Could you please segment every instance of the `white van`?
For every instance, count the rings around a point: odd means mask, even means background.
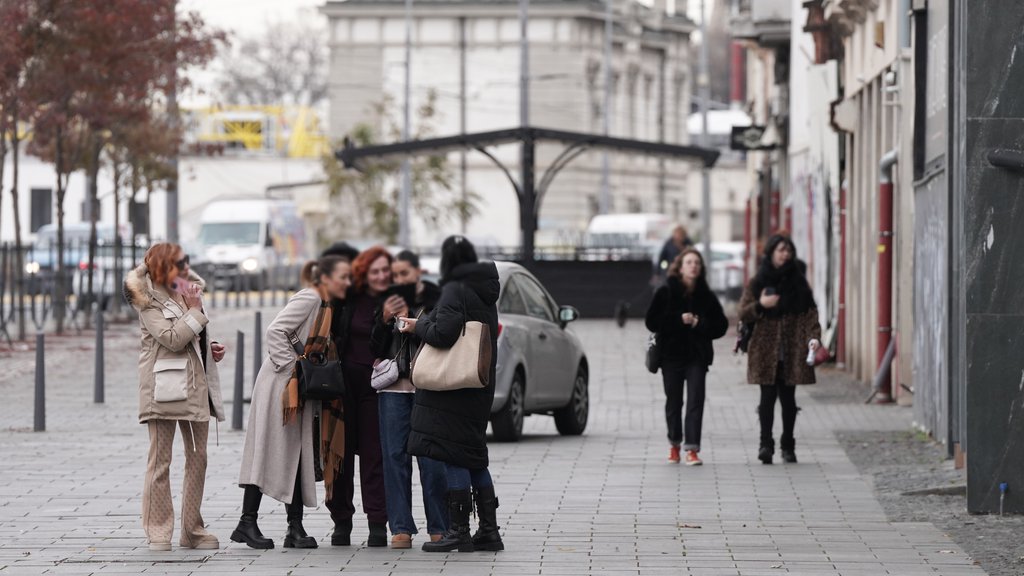
[[[263,198],[216,200],[206,205],[201,214],[196,258],[199,264],[208,266],[207,274],[213,273],[215,278],[207,278],[229,286],[238,278],[246,280],[243,286],[256,288],[263,287],[268,280],[281,278],[284,271],[297,270],[305,260],[305,224],[299,215],[295,203],[289,200]],[[297,282],[297,278],[288,280]]]
[[[670,237],[675,224],[667,215],[653,213],[634,213],[632,214],[606,214],[593,217],[587,229],[586,238],[586,253],[590,259],[628,259],[647,258],[654,262],[666,240]]]

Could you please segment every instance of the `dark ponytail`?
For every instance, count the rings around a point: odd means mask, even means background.
[[[300,273],[300,281],[305,286],[315,286],[319,284],[319,279],[323,276],[330,276],[339,263],[350,263],[350,261],[346,256],[332,255],[322,256],[319,260],[311,260],[307,262],[303,266]]]

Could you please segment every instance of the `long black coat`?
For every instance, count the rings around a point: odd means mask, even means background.
[[[728,321],[716,296],[709,290],[698,289],[691,295],[687,295],[682,281],[675,277],[669,277],[666,283],[657,290],[646,313],[645,322],[647,329],[656,334],[662,358],[668,360],[698,361],[706,367],[713,365],[714,353],[712,341],[725,335],[728,329]],[[682,314],[688,312],[700,317],[696,327],[686,326],[682,321]]]
[[[416,326],[416,335],[425,343],[438,348],[450,348],[458,339],[466,321],[480,321],[489,327],[493,352],[490,370],[490,385],[481,389],[465,389],[442,392],[417,390],[411,420],[411,430],[407,448],[410,454],[430,458],[469,469],[480,469],[488,466],[488,453],[486,443],[486,431],[494,396],[494,386],[496,375],[498,317],[496,305],[500,289],[498,273],[493,261],[459,265],[451,272],[451,278],[443,285],[440,300],[429,316],[420,318]]]

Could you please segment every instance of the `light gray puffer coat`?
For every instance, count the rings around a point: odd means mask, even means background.
[[[144,264],[130,272],[124,282],[124,293],[127,300],[139,313],[141,332],[141,344],[139,362],[139,422],[143,423],[153,419],[205,422],[210,420],[211,414],[220,422],[225,419],[217,367],[209,351],[205,368],[200,347],[200,335],[209,322],[207,316],[199,309],[182,310],[163,286],[154,285]],[[200,286],[205,286],[203,279],[190,270],[189,280]]]

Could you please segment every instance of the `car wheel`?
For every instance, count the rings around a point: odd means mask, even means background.
[[[503,407],[492,416],[491,422],[495,441],[512,442],[518,441],[522,434],[523,423],[525,415],[524,404],[525,378],[520,370],[516,370],[510,387],[508,399]]]
[[[569,436],[582,434],[586,427],[589,414],[589,400],[588,373],[582,365],[578,370],[573,387],[572,395],[568,404],[554,413],[555,425],[560,434]]]

